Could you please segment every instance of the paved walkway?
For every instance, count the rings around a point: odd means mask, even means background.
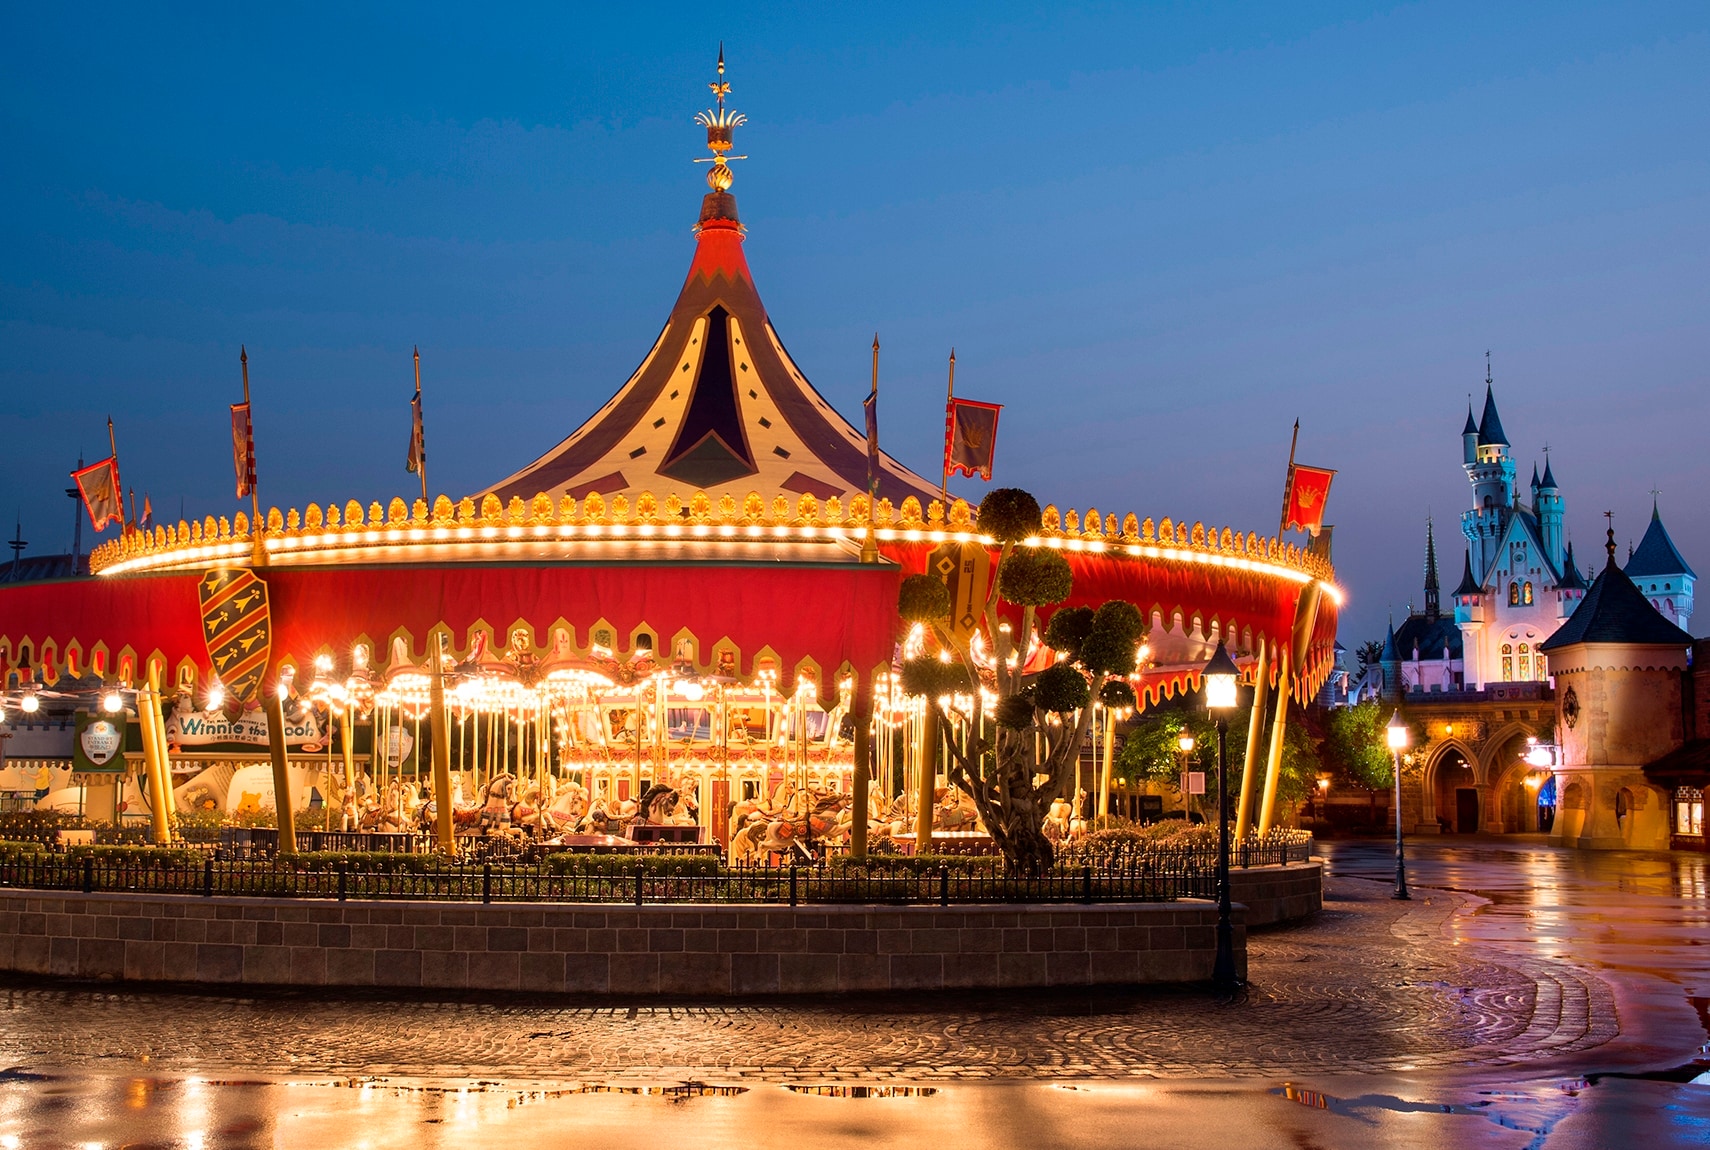
[[[1325,912],[1307,925],[1254,933],[1250,947],[1251,989],[1233,1002],[1201,990],[970,995],[735,1004],[452,1002],[277,995],[241,997],[0,986],[0,1077],[0,1147],[10,1131],[60,1132],[40,1107],[45,1083],[84,1102],[95,1135],[122,1113],[181,1115],[191,1096],[247,1102],[263,1125],[224,1144],[266,1144],[290,1114],[331,1124],[391,1097],[401,1146],[454,1112],[489,1122],[522,1104],[550,1122],[663,1121],[660,1101],[755,1108],[785,1124],[810,1120],[809,1099],[889,1092],[890,1114],[927,1129],[957,1106],[1024,1106],[1047,1118],[1072,1086],[1081,1107],[1198,1115],[1183,1145],[1220,1127],[1291,1130],[1279,1145],[1360,1145],[1381,1128],[1406,1145],[1410,1130],[1479,1145],[1575,1145],[1573,1122],[1593,1116],[1598,1139],[1627,1107],[1652,1145],[1672,1144],[1652,1126],[1673,1112],[1710,1142],[1709,1089],[1619,1077],[1586,1089],[1585,1077],[1687,1065],[1708,1037],[1699,1014],[1710,1000],[1705,859],[1663,855],[1581,855],[1530,845],[1445,840],[1414,846],[1412,903],[1390,899],[1388,849],[1381,843],[1328,844],[1331,872]]]

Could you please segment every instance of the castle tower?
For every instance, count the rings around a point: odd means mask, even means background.
[[[1676,548],[1664,526],[1654,499],[1652,518],[1645,534],[1625,565],[1624,571],[1654,608],[1682,630],[1688,627],[1693,608],[1695,574]]]
[[[1565,505],[1553,473],[1553,463],[1546,454],[1546,462],[1542,478],[1534,486],[1534,511],[1539,523],[1541,539],[1550,565],[1558,572],[1564,571],[1564,531]]]
[[[1515,466],[1511,457],[1509,441],[1502,427],[1494,399],[1493,385],[1487,366],[1487,392],[1482,415],[1473,433],[1474,458],[1463,465],[1473,489],[1472,509],[1462,515],[1463,532],[1468,541],[1474,573],[1481,583],[1486,580],[1505,529],[1514,512],[1515,497]]]

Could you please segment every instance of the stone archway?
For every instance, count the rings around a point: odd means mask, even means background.
[[[1434,822],[1443,833],[1473,833],[1477,830],[1481,804],[1474,756],[1456,744],[1445,744],[1436,750],[1427,765],[1423,786],[1425,803],[1424,822]]]
[[[1528,729],[1518,724],[1508,724],[1493,735],[1485,746],[1481,767],[1482,783],[1479,790],[1485,798],[1483,829],[1493,833],[1535,833],[1538,829],[1537,796],[1542,774],[1526,760]]]

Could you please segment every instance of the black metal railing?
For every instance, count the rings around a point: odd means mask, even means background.
[[[943,867],[896,870],[830,866],[723,868],[711,873],[679,873],[644,865],[598,873],[561,873],[535,864],[439,860],[425,870],[338,865],[309,868],[281,859],[199,859],[168,863],[111,859],[50,852],[0,861],[0,886],[96,893],[127,892],[211,896],[485,902],[520,901],[578,904],[842,904],[947,905],[1029,903],[1150,902],[1215,897],[1215,869],[1195,854],[1167,867],[1148,861],[1116,868],[1061,868],[1037,877]]]

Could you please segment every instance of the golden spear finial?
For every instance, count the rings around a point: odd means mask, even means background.
[[[730,92],[730,84],[723,79],[725,66],[721,40],[717,65],[718,80],[708,85],[716,98],[717,109],[708,109],[696,115],[695,122],[707,128],[708,148],[714,153],[711,157],[696,158],[695,163],[709,163],[713,165],[707,176],[707,182],[714,192],[727,192],[733,182],[733,175],[728,166],[728,161],[746,159],[746,156],[728,156],[733,144],[733,129],[747,122],[745,115],[725,109],[725,100]]]

